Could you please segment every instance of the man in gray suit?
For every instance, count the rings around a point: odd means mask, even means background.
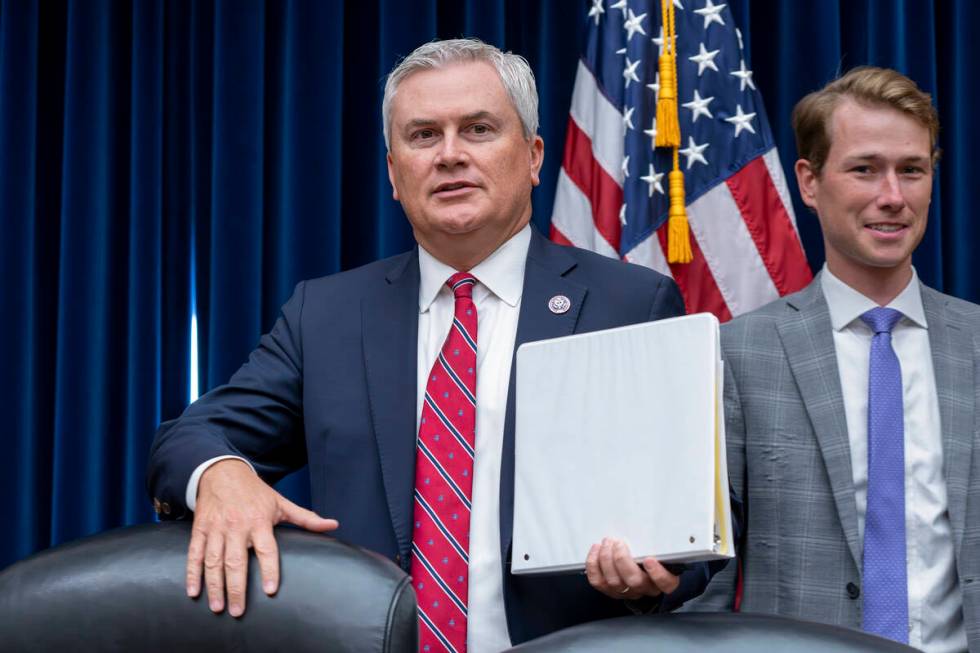
[[[910,260],[925,230],[937,155],[938,118],[929,98],[911,80],[892,70],[862,67],[804,98],[792,113],[799,154],[795,169],[803,201],[818,215],[824,238],[827,264],[807,288],[733,321],[722,328],[729,467],[735,491],[744,499],[747,523],[739,565],[729,565],[687,609],[733,609],[780,614],[867,630],[930,651],[980,651],[980,445],[978,441],[978,395],[980,308],[921,285]]]

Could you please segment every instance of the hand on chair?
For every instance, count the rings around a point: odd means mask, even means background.
[[[249,547],[255,551],[261,573],[265,594],[272,595],[277,591],[279,582],[279,561],[278,548],[273,532],[273,526],[284,521],[312,531],[324,532],[336,529],[339,525],[336,520],[323,518],[289,501],[264,482],[241,460],[228,459],[217,462],[206,470],[200,479],[194,521],[187,559],[186,588],[188,596],[195,598],[200,595],[202,571],[211,610],[217,613],[224,609],[226,589],[229,614],[236,618],[244,613],[247,582]]]

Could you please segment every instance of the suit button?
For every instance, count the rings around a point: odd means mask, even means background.
[[[847,594],[850,599],[855,600],[860,597],[860,590],[858,586],[853,582],[849,582],[846,586],[846,590]]]
[[[160,507],[161,511],[166,515],[170,515],[171,512],[171,508],[168,502],[161,502]]]
[[[401,561],[402,559],[400,554],[396,554],[393,559],[396,564],[401,565]]]

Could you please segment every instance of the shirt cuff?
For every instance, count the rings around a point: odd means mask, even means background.
[[[237,459],[247,463],[254,473],[255,471],[254,466],[247,460],[239,456],[229,455],[222,455],[207,460],[198,466],[193,472],[188,482],[185,495],[185,503],[190,511],[194,511],[196,507],[196,500],[200,478],[206,469],[218,462],[227,459]]]

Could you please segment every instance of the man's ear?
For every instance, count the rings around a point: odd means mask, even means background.
[[[802,201],[812,210],[816,211],[816,192],[819,179],[810,161],[806,159],[800,159],[796,161],[794,168]]]
[[[544,152],[544,143],[541,136],[535,135],[530,144],[530,167],[532,186],[538,186],[540,183],[540,170],[543,164]]]
[[[393,162],[391,152],[389,150],[386,156],[387,170],[389,179],[392,189],[392,196],[394,200],[399,201],[398,191],[395,182],[395,178],[393,168]]]

